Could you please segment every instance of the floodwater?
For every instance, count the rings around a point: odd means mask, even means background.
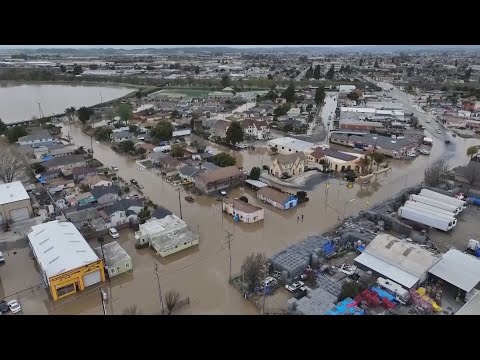
[[[228,285],[228,251],[225,240],[227,230],[233,234],[233,240],[231,244],[232,274],[239,274],[242,260],[252,252],[263,252],[268,256],[312,234],[322,233],[335,227],[343,217],[351,215],[379,203],[406,187],[420,183],[423,178],[423,169],[437,159],[445,158],[454,166],[467,163],[466,149],[473,144],[477,144],[479,140],[455,138],[448,146],[442,140],[432,136],[434,140],[434,150],[430,156],[420,156],[413,160],[391,160],[392,171],[379,175],[376,181],[367,186],[356,184],[351,188],[342,180],[325,178],[319,173],[309,180],[306,187],[310,201],[288,211],[282,211],[262,203],[255,198],[255,193],[248,188],[240,187],[230,192],[229,196],[238,197],[245,194],[250,202],[265,208],[265,221],[253,224],[234,223],[231,217],[222,213],[221,204],[214,196],[197,196],[195,203],[191,204],[183,200],[186,193],[181,193],[183,219],[195,230],[200,232],[200,243],[197,249],[190,249],[165,260],[158,257],[160,279],[163,288],[179,290],[183,296],[190,298],[190,306],[179,312],[197,314],[248,314],[257,313],[256,308],[241,297],[235,289]],[[134,261],[134,282],[127,277],[122,282],[120,293],[114,286],[113,292],[119,293],[116,302],[125,307],[136,303],[142,312],[150,314],[158,312],[159,305],[154,268],[154,257],[149,249],[140,251],[134,250],[132,237],[127,251],[136,253]],[[94,143],[94,156],[105,164],[119,166],[119,175],[127,181],[134,178],[145,187],[144,194],[161,206],[166,207],[180,217],[178,194],[169,183],[165,182],[152,171],[138,171],[135,162],[112,151],[106,144]],[[243,166],[248,172],[252,166],[268,165],[270,154],[266,147],[237,152],[238,166]],[[90,147],[90,138],[83,133],[79,127],[66,125],[63,132],[69,131],[77,146]],[[88,313],[80,310],[83,302],[74,302],[76,312]],[[217,145],[209,145],[214,151],[229,151]],[[149,300],[140,300],[139,293],[144,297]],[[99,312],[99,308],[95,308],[92,313]],[[284,189],[295,192],[299,189]],[[304,221],[298,220],[304,214]],[[139,301],[145,302],[141,308]]]
[[[84,106],[91,106],[103,102],[112,100],[123,96],[133,91],[135,88],[121,87],[114,87],[83,85],[39,84],[0,84],[0,118],[6,123],[29,120],[34,116],[40,117],[39,102],[44,115],[48,116],[63,113],[66,108],[73,106],[77,108]]]

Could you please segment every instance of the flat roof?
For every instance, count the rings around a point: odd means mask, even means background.
[[[469,293],[480,281],[480,261],[472,255],[466,254],[456,249],[451,249],[443,255],[441,260],[432,267],[429,271],[430,273],[447,282]]]
[[[23,200],[30,199],[24,187],[20,181],[13,182],[4,184],[0,184],[0,205],[6,204]]]
[[[314,144],[310,142],[305,141],[289,137],[282,137],[284,138],[279,138],[268,141],[269,145],[270,144],[281,146],[285,146],[296,149],[296,150],[300,151],[304,151],[310,149]]]
[[[54,221],[32,226],[32,231],[28,235],[30,244],[35,254],[36,259],[48,278],[52,277],[70,270],[75,269],[99,260],[98,257],[80,233],[73,223]]]
[[[480,292],[479,292],[472,297],[459,311],[457,311],[455,315],[480,315]]]
[[[267,186],[269,185],[261,181],[257,180],[248,179],[244,181],[249,184],[258,188],[262,188]]]
[[[397,267],[386,262],[374,256],[364,252],[355,259],[355,263],[356,262],[384,276],[401,285],[407,287],[405,288],[410,289],[421,279]]]
[[[94,249],[95,253],[101,258],[104,254],[105,260],[105,266],[109,267],[113,266],[119,262],[124,261],[131,260],[130,255],[122,248],[118,242],[114,241],[113,242],[103,245],[103,255],[102,252],[102,247],[98,247]]]

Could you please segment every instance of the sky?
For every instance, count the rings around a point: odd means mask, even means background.
[[[0,45],[0,49],[26,49],[49,48],[68,49],[66,48],[81,49],[110,48],[117,49],[131,49],[154,48],[168,48],[203,47],[221,47],[244,48],[265,48],[288,47],[315,47],[319,46],[324,47],[338,47],[359,46],[357,45]]]

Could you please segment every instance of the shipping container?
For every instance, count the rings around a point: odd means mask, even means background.
[[[426,204],[408,200],[404,205],[406,207],[417,209],[421,211],[427,212],[436,215],[450,219],[454,219],[456,215],[452,212],[445,210],[432,206]]]
[[[465,201],[446,195],[433,191],[426,189],[422,189],[419,195],[424,196],[453,205],[460,206],[462,211],[467,207],[467,203]]]
[[[456,224],[456,218],[453,221],[437,216],[415,209],[404,207],[400,207],[398,211],[398,215],[402,218],[406,219],[438,229],[444,231],[448,231],[452,229]]]
[[[422,203],[442,209],[453,212],[457,216],[460,211],[461,206],[457,206],[445,203],[431,198],[419,195],[410,195],[410,196],[409,200]]]

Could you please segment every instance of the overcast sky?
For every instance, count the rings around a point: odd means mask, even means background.
[[[49,48],[57,48],[61,49],[70,48],[86,49],[95,48],[103,48],[126,49],[158,48],[171,48],[194,47],[222,47],[245,48],[264,48],[287,47],[307,47],[312,46],[335,47],[339,47],[352,46],[350,45],[0,45],[0,49],[26,49]],[[351,45],[354,46],[359,46],[357,45]]]

